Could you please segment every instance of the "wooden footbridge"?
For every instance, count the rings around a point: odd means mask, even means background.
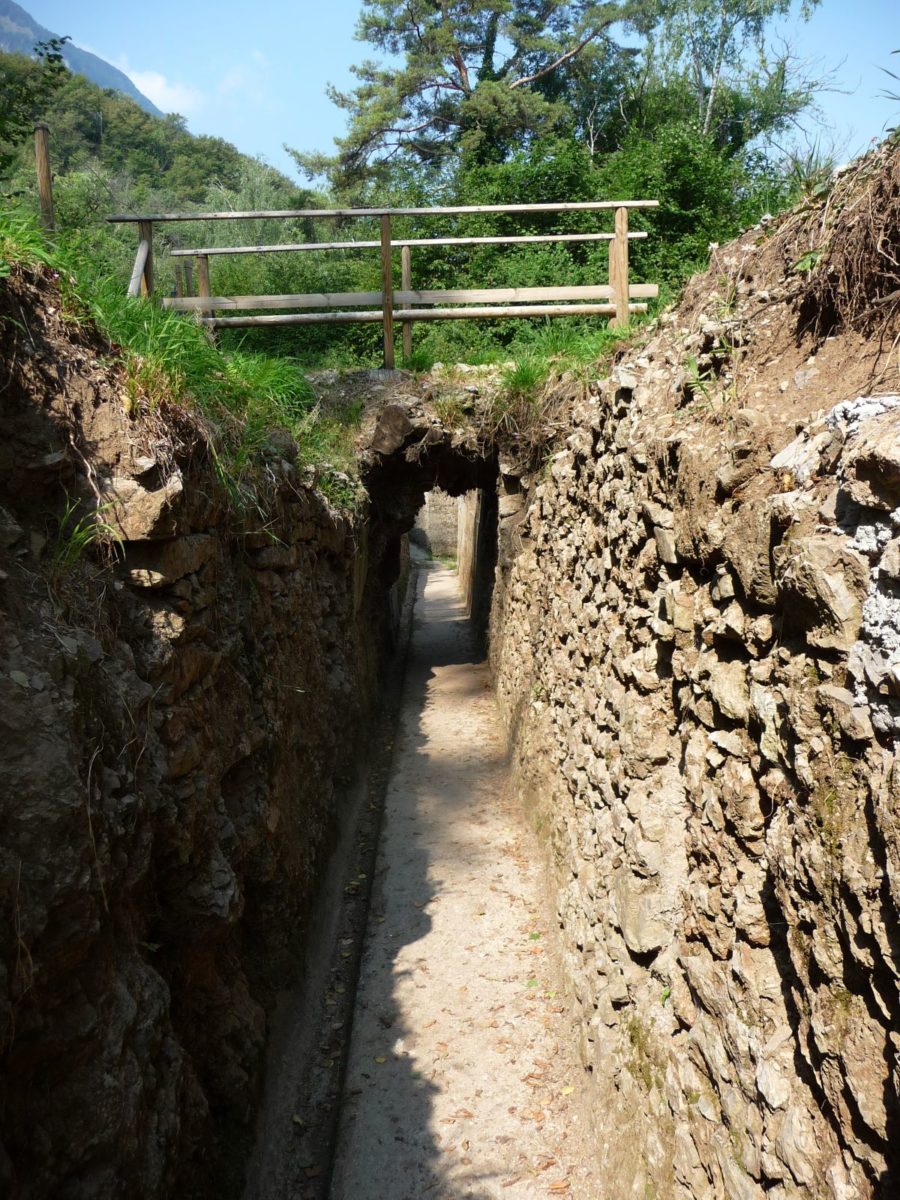
[[[175,261],[176,295],[161,300],[165,307],[196,314],[203,323],[213,328],[371,322],[382,324],[385,368],[394,366],[394,327],[401,324],[404,354],[410,355],[412,323],[424,321],[537,317],[609,316],[616,327],[626,326],[631,313],[646,311],[646,301],[658,297],[657,285],[631,283],[629,275],[629,240],[647,237],[646,232],[629,230],[629,210],[658,207],[655,200],[607,201],[407,208],[367,208],[221,212],[110,216],[109,222],[134,224],[138,226],[139,245],[128,291],[131,296],[154,292],[154,225],[173,222],[238,221],[266,219],[319,220],[365,219],[379,223],[380,239],[264,245],[220,246],[170,250]],[[581,242],[609,242],[608,281],[589,285],[503,288],[417,289],[412,286],[412,249],[417,248]],[[210,261],[213,256],[343,251],[380,251],[381,285],[380,291],[234,296],[214,295],[210,278]],[[474,214],[538,214],[577,212],[612,213],[614,229],[605,231],[394,239],[391,226],[395,218],[436,218]],[[395,288],[395,250],[400,258],[400,288]]]

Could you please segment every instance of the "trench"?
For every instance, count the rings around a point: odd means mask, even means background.
[[[268,527],[221,504],[202,441],[162,447],[165,468],[134,453],[132,423],[86,351],[58,369],[49,345],[41,374],[27,355],[13,358],[3,417],[2,533],[11,671],[0,673],[4,808],[0,892],[6,931],[0,1193],[28,1200],[126,1195],[321,1200],[409,1197],[807,1195],[863,1200],[894,1194],[896,1112],[896,804],[896,696],[862,683],[855,654],[886,690],[896,621],[897,525],[892,511],[838,505],[881,479],[887,504],[896,504],[896,408],[812,479],[794,537],[770,514],[789,504],[761,455],[759,489],[726,511],[706,485],[743,445],[716,425],[699,444],[673,443],[667,421],[635,433],[644,386],[676,334],[664,332],[645,362],[618,366],[572,414],[572,433],[537,474],[441,422],[427,399],[390,391],[369,408],[358,454],[369,497],[364,516],[334,507],[281,441],[266,448]],[[61,576],[53,539],[62,503],[88,464],[109,493],[124,545],[115,564],[87,555]],[[426,491],[460,497],[467,515],[456,575],[439,560],[409,566],[408,536]],[[833,597],[857,596],[862,622],[858,629]],[[511,734],[498,725],[492,682]]]
[[[486,630],[496,562],[496,488],[463,492],[453,544],[416,528],[411,539],[412,570],[398,644],[367,780],[356,784],[352,830],[334,852],[318,907],[323,921],[311,942],[302,989],[284,998],[275,1028],[255,1149],[244,1200],[331,1200],[527,1196],[553,1185],[576,1197],[592,1195],[574,1041],[556,970],[556,924],[531,831],[511,791],[506,737],[494,699],[486,659]]]

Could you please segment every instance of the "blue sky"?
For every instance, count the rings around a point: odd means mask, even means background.
[[[217,135],[293,174],[292,162],[282,149],[284,143],[305,150],[331,150],[333,137],[343,130],[343,115],[324,95],[327,82],[345,88],[353,80],[348,68],[370,51],[352,37],[361,0],[176,0],[154,0],[154,5],[123,4],[121,0],[24,0],[24,6],[38,22],[124,69],[160,108],[185,115],[193,132]],[[845,159],[863,150],[900,116],[900,103],[879,99],[877,94],[892,83],[878,67],[900,68],[900,55],[890,55],[900,44],[900,6],[896,0],[824,0],[809,22],[787,21],[782,28],[799,55],[823,69],[836,69],[838,84],[850,94],[826,94],[821,103],[833,130],[839,156]]]

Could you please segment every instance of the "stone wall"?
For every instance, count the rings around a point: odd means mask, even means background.
[[[129,413],[119,373],[97,361],[109,348],[60,320],[57,294],[46,280],[11,279],[0,294],[28,312],[29,336],[18,338],[19,321],[0,325],[9,346],[0,420],[0,597],[3,607],[0,689],[0,1042],[0,1191],[4,1196],[89,1198],[236,1195],[250,1139],[273,995],[296,978],[323,863],[335,838],[373,697],[386,624],[385,538],[329,504],[297,462],[292,440],[276,434],[265,448],[261,487],[240,515],[222,492],[201,431],[184,413]],[[67,505],[96,496],[120,545],[78,544]]]
[[[611,1196],[751,1200],[767,1197],[851,1200],[900,1194],[898,1072],[900,905],[900,764],[893,746],[900,722],[900,400],[857,402],[794,421],[786,402],[709,414],[678,381],[684,349],[661,335],[638,361],[623,366],[576,405],[572,434],[525,494],[500,495],[501,549],[491,628],[491,658],[500,701],[508,721],[518,785],[547,847],[602,1169]]]
[[[416,516],[416,528],[425,535],[427,547],[434,556],[455,557],[457,553],[458,523],[458,499],[436,488],[426,492],[424,505]]]

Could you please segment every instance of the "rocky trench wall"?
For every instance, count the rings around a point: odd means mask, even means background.
[[[416,516],[416,529],[423,534],[428,549],[435,556],[455,556],[457,552],[458,522],[459,520],[457,499],[436,488],[426,492],[424,506]]]
[[[237,1195],[259,1094],[268,1018],[276,992],[297,979],[322,867],[333,843],[373,701],[386,626],[382,543],[365,525],[334,510],[294,461],[289,439],[275,439],[266,452],[266,495],[238,518],[226,501],[197,430],[126,416],[120,377],[99,364],[93,335],[61,327],[49,292],[7,357],[0,421],[0,585],[2,656],[0,683],[0,1194],[25,1200]],[[66,497],[87,495],[96,488],[121,545],[105,559],[95,544],[71,555],[72,526],[60,533]]]
[[[721,424],[674,418],[666,391],[671,369],[652,353],[618,371],[576,406],[572,433],[537,481],[509,479],[500,500],[500,563],[492,613],[491,660],[500,701],[508,722],[516,780],[547,849],[606,1194],[636,1198],[860,1200],[900,1195],[898,1099],[900,899],[900,766],[894,744],[900,721],[900,420],[896,400],[839,405],[768,445],[749,411]]]

